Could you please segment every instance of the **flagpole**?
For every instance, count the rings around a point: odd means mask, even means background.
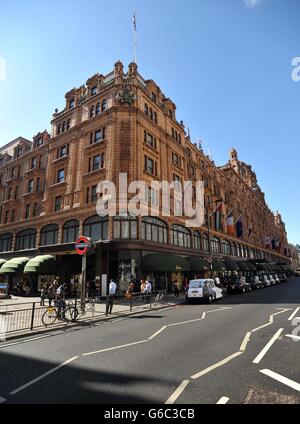
[[[133,30],[134,46],[134,63],[137,64],[137,34],[136,19],[136,15],[134,12],[133,17]]]

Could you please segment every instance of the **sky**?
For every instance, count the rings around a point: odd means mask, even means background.
[[[192,141],[202,140],[204,152],[210,151],[217,166],[227,164],[229,150],[233,147],[237,150],[240,159],[252,165],[270,208],[281,213],[285,222],[290,243],[300,243],[299,211],[300,207],[299,173],[300,145],[300,82],[292,80],[292,60],[300,56],[300,0],[177,0],[115,0],[111,2],[100,0],[0,0],[0,146],[20,136],[31,139],[38,131],[50,130],[50,121],[55,108],[63,109],[65,92],[84,83],[88,78],[98,72],[108,74],[117,60],[121,60],[126,68],[133,59],[133,28],[132,15],[136,12],[137,34],[137,59],[139,70],[144,78],[156,81],[165,95],[173,100],[177,106],[177,120],[182,120],[190,130]]]

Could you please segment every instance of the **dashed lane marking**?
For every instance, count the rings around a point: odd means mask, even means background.
[[[218,404],[227,404],[230,399],[230,398],[223,396],[225,397],[221,397],[217,403]]]
[[[67,365],[78,358],[80,356],[76,356],[69,359],[61,364],[50,370],[38,377],[32,380],[16,389],[11,392],[10,391],[10,395],[14,395],[18,393],[28,387],[36,383],[41,380],[60,369],[61,368]]]
[[[258,364],[263,358],[271,347],[280,336],[282,332],[284,329],[282,328],[278,330],[267,344],[262,350],[258,356],[253,360],[253,363]]]
[[[122,345],[110,348],[100,350],[92,352],[90,352],[82,354],[82,356],[88,356],[97,354],[109,351],[116,350],[123,348],[148,342],[150,340],[146,339],[148,340],[144,340],[127,344]]]
[[[239,351],[222,360],[215,364],[191,376],[192,379],[197,379],[206,374],[212,371],[217,368],[222,366],[235,358],[240,355],[244,353],[240,351]]]
[[[164,326],[159,330],[147,339],[149,340],[149,341],[153,339],[157,336],[167,328],[166,324],[165,326]]]
[[[184,380],[180,385],[168,399],[165,403],[166,404],[174,404],[175,402],[181,394],[185,389],[190,382],[189,380]]]
[[[259,371],[262,373],[274,379],[279,382],[288,386],[295,390],[300,392],[300,384],[279,374],[272,371],[268,369],[264,369]]]
[[[300,307],[297,307],[295,310],[288,319],[289,321],[293,320],[293,319],[296,315],[300,309]]]

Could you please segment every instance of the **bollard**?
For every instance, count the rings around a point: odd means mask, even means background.
[[[34,326],[34,322],[35,310],[35,304],[33,301],[32,310],[31,321],[31,325],[30,329],[33,330]]]

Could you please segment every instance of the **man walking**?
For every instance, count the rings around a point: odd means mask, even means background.
[[[109,287],[109,291],[106,304],[106,317],[107,315],[112,313],[113,306],[116,293],[117,289],[117,286],[113,279],[111,279],[110,282]]]
[[[144,291],[146,298],[146,303],[149,303],[150,301],[151,294],[152,290],[152,286],[150,282],[147,279],[145,282],[145,287]]]

